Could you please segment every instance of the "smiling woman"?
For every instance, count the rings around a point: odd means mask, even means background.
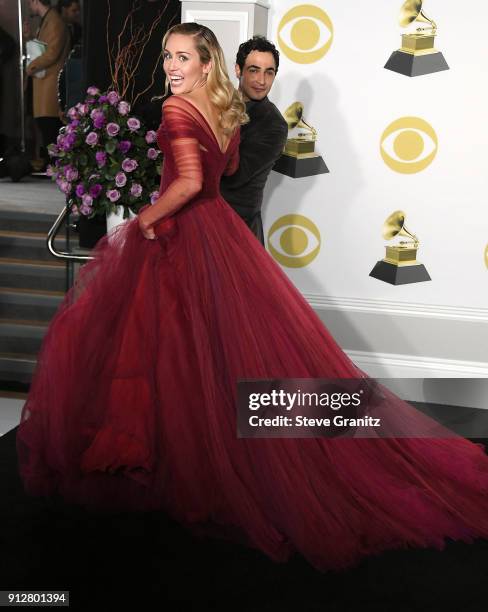
[[[229,136],[237,126],[246,122],[245,107],[239,94],[230,82],[225,65],[225,61],[222,50],[213,32],[207,28],[196,23],[184,23],[172,27],[166,34],[162,41],[164,66],[166,77],[166,94],[170,87],[172,94],[189,95],[211,126],[216,135],[223,134],[218,139],[222,145],[225,136]]]

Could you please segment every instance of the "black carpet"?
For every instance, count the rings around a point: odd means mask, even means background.
[[[124,606],[131,610],[192,611],[220,610],[246,612],[304,611],[339,612],[357,611],[428,612],[452,611],[479,612],[488,609],[488,542],[480,540],[471,545],[450,542],[443,552],[432,550],[393,551],[364,560],[360,566],[346,572],[318,573],[297,555],[286,564],[275,564],[258,552],[216,540],[197,540],[161,513],[100,516],[56,502],[31,499],[24,494],[17,472],[15,441],[16,429],[0,438],[0,590],[70,590],[71,609],[87,611]]]

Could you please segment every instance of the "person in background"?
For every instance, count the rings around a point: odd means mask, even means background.
[[[58,0],[57,7],[56,7],[61,17],[68,28],[70,35],[70,49],[77,45],[81,44],[82,31],[81,24],[81,12],[79,0]]]
[[[27,75],[33,78],[33,117],[41,135],[42,145],[41,156],[47,165],[47,146],[56,141],[59,129],[61,126],[57,96],[57,82],[58,74],[62,67],[69,51],[70,39],[68,29],[58,12],[51,7],[50,0],[27,0],[31,17],[40,17],[41,21],[36,38],[47,45],[46,50],[42,55],[32,61],[27,68]],[[42,70],[46,70],[44,78],[36,78],[36,73]]]
[[[59,115],[62,122],[65,122],[65,114],[68,108],[81,101],[83,95],[81,73],[82,45],[81,11],[79,0],[58,0],[57,9],[69,30],[70,36],[70,52],[63,67],[59,73],[58,80],[58,91]]]
[[[13,58],[17,45],[14,39],[0,26],[0,113],[4,112],[4,107],[3,103],[4,99],[4,94],[2,86],[4,65]],[[4,134],[0,132],[0,158],[2,158],[5,153],[6,143],[6,138]]]
[[[239,80],[239,89],[246,104],[246,111],[251,121],[241,127],[240,162],[238,171],[231,176],[224,176],[221,183],[221,191],[224,198],[241,217],[264,246],[264,239],[261,212],[265,184],[274,164],[284,149],[288,132],[288,126],[279,110],[267,97],[273,85],[279,67],[279,52],[272,43],[262,36],[256,36],[240,45],[236,59],[236,75]]]

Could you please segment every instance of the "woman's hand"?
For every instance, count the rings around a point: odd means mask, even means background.
[[[153,224],[148,218],[148,213],[150,210],[150,206],[146,206],[138,215],[138,219],[139,227],[144,237],[149,240],[153,240],[157,238],[153,228]]]

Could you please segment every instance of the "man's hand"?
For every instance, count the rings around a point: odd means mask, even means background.
[[[26,70],[26,72],[28,76],[32,76],[37,72],[39,71],[39,68],[36,67],[35,60],[29,64],[29,65]]]

